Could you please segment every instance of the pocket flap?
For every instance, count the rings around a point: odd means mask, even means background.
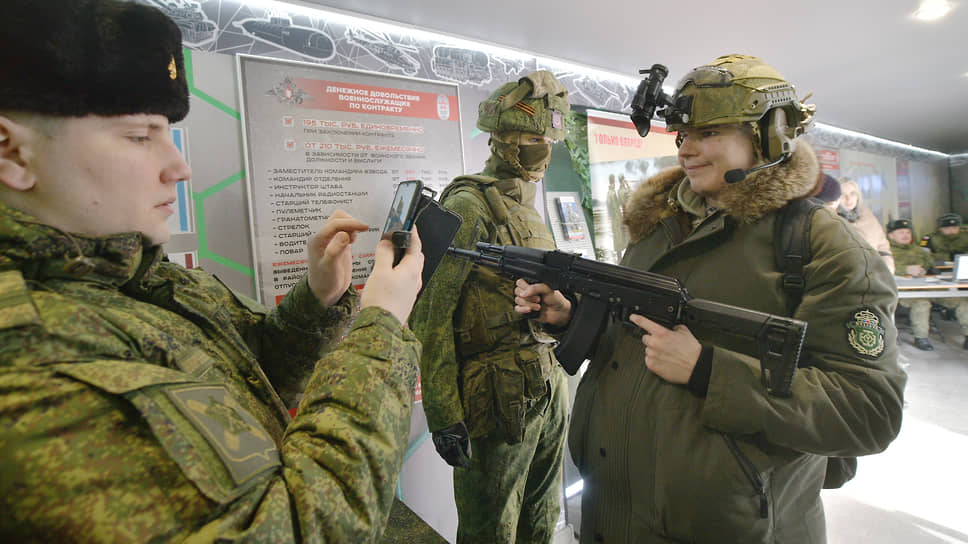
[[[113,394],[124,394],[149,386],[166,384],[189,383],[197,381],[183,372],[156,365],[122,360],[98,360],[89,362],[51,365],[58,372],[67,375],[77,380]]]

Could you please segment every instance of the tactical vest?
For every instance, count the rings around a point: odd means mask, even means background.
[[[471,437],[486,436],[498,428],[508,443],[516,443],[523,439],[525,412],[539,399],[548,393],[547,381],[557,363],[552,353],[554,340],[535,323],[514,311],[514,281],[485,268],[474,265],[464,284],[463,291],[455,316],[455,341],[458,358],[461,362],[462,398],[466,424]],[[464,198],[480,203],[490,212],[488,224],[477,223],[474,239],[502,245],[513,245],[546,250],[556,249],[553,236],[535,209],[525,206],[499,191],[495,185],[497,178],[480,175],[469,175],[456,178],[441,195],[441,203]]]

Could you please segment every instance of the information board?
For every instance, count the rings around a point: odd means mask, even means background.
[[[456,84],[344,69],[314,64],[239,55],[238,66],[249,205],[257,294],[265,305],[273,307],[306,272],[306,242],[338,208],[371,226],[354,242],[353,285],[362,286],[372,267],[374,252],[397,182],[417,178],[438,192],[463,170],[458,92]]]

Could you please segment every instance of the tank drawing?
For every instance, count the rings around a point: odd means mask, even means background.
[[[435,46],[433,50],[432,65],[432,71],[441,78],[467,84],[480,85],[491,82],[492,77],[490,66],[490,58],[483,52],[474,50],[445,46]]]
[[[525,68],[525,63],[523,60],[506,58],[492,55],[491,60],[503,66],[504,76],[516,76],[522,73]]]
[[[619,99],[619,95],[605,87],[601,83],[586,76],[584,76],[573,80],[576,90],[594,104],[606,104],[610,101]]]
[[[381,32],[375,32],[359,28],[347,27],[346,38],[348,42],[365,50],[391,69],[399,70],[408,75],[412,76],[417,74],[420,68],[420,62],[411,55],[420,52],[417,47],[393,43],[386,34]]]
[[[300,55],[320,60],[328,60],[335,55],[335,42],[325,33],[313,28],[294,25],[288,17],[273,16],[268,19],[258,19],[252,18],[234,22],[235,26],[243,30],[245,34],[259,40],[276,45]]]
[[[202,45],[213,40],[216,35],[217,25],[206,16],[198,2],[183,0],[151,0],[145,3],[161,10],[174,21],[181,31],[183,41],[194,46]]]

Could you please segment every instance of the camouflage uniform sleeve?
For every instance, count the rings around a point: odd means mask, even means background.
[[[393,500],[393,491],[407,445],[419,346],[413,334],[384,309],[370,307],[361,312],[344,341],[316,365],[298,412],[277,448],[263,449],[268,437],[228,426],[209,437],[173,403],[183,386],[212,388],[218,384],[198,381],[176,370],[135,361],[100,360],[0,367],[0,506],[7,515],[0,517],[0,532],[18,542],[58,542],[76,539],[80,533],[89,542],[178,541],[204,542],[375,542],[382,532]],[[252,476],[235,479],[228,470],[255,461]],[[244,451],[247,455],[218,456],[219,451]],[[210,446],[230,444],[229,450]]]
[[[471,269],[469,262],[446,255],[419,299],[410,318],[410,324],[423,346],[421,358],[421,389],[425,414],[431,431],[439,430],[464,420],[464,416],[458,387],[459,365],[457,358],[455,341],[454,320],[464,286]],[[460,215],[463,221],[454,241],[456,248],[475,249],[476,242],[491,240],[488,233],[491,225],[489,212],[477,198],[465,192],[458,192],[444,201],[444,207]]]
[[[378,308],[366,308],[359,315],[343,342],[318,365],[308,384],[297,414],[287,429],[281,450],[285,485],[293,504],[288,506],[266,501],[262,508],[291,508],[299,514],[299,530],[308,541],[308,535],[320,535],[325,542],[373,542],[381,535],[393,500],[393,493],[406,449],[420,346],[413,334],[386,311]]]
[[[327,307],[320,304],[309,288],[305,275],[286,295],[274,309],[268,310],[259,302],[224,287],[231,295],[236,304],[222,306],[230,312],[230,319],[249,348],[258,358],[260,365],[286,406],[292,407],[303,390],[316,362],[336,345],[346,331],[358,305],[359,298],[352,285],[336,304]]]
[[[305,275],[269,314],[261,330],[258,355],[261,366],[284,402],[289,406],[293,406],[293,401],[303,390],[317,360],[335,347],[347,329],[359,303],[359,297],[352,284],[336,304],[324,307],[312,293]],[[286,349],[278,348],[286,345]]]

